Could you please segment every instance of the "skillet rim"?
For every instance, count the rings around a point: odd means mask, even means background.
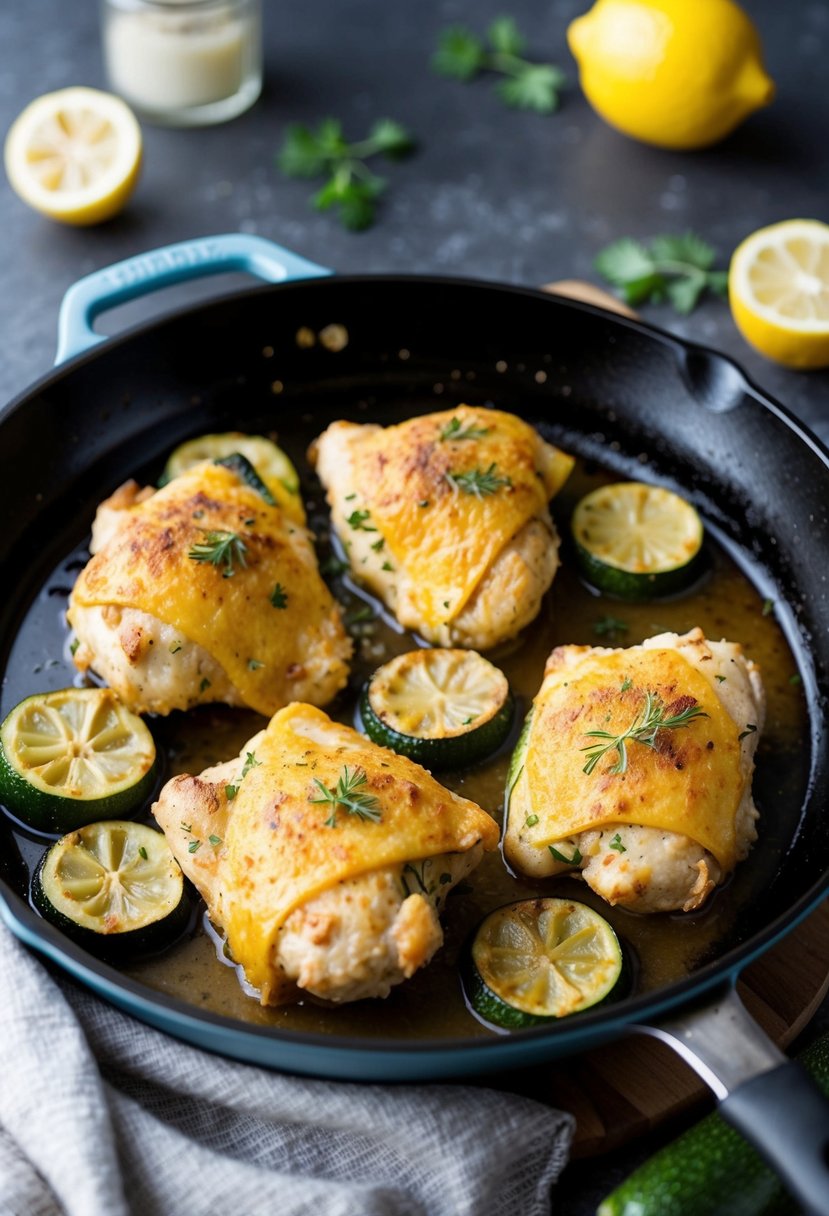
[[[416,1056],[420,1053],[498,1055],[491,1068],[508,1064],[509,1054],[522,1054],[521,1045],[544,1040],[550,1042],[550,1058],[583,1049],[675,1007],[682,1006],[724,984],[733,983],[741,970],[767,951],[815,909],[829,890],[829,866],[815,883],[770,924],[698,970],[663,987],[630,997],[619,1004],[581,1013],[571,1026],[564,1023],[499,1034],[447,1038],[399,1039],[321,1034],[259,1026],[197,1007],[132,979],[79,948],[33,912],[24,899],[0,877],[0,916],[17,938],[58,964],[71,977],[115,1004],[119,1001],[85,978],[84,971],[100,978],[108,988],[130,995],[134,1003],[174,1014],[181,1020],[211,1025],[239,1037],[312,1047],[326,1055],[342,1051]],[[759,387],[734,358],[702,343],[691,341],[649,322],[625,316],[542,289],[463,275],[382,274],[321,276],[236,289],[186,303],[128,327],[116,335],[50,369],[0,409],[0,428],[36,395],[103,354],[182,319],[240,299],[299,291],[379,284],[455,287],[526,297],[588,316],[619,329],[638,333],[677,352],[699,354],[737,375],[741,389],[757,406],[775,416],[829,471],[829,448],[783,404]],[[809,716],[813,730],[819,709],[811,698]]]

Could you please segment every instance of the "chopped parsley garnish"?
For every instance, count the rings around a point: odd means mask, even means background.
[[[725,675],[720,674],[716,674],[715,679],[720,683],[725,682],[727,678]]]
[[[204,531],[204,541],[194,544],[188,553],[188,557],[195,561],[212,564],[218,567],[223,566],[223,577],[230,578],[235,574],[235,566],[245,567],[247,546],[238,533],[227,531]]]
[[[249,658],[247,665],[249,670],[255,671],[264,667],[264,663],[254,658]]]
[[[336,577],[348,569],[348,563],[341,560],[332,553],[320,566],[321,574]]]
[[[384,561],[382,565],[381,569],[386,572],[394,572],[394,568],[389,561]]]
[[[70,644],[69,647],[70,654],[74,657],[80,645],[80,641],[78,638],[74,638]]]
[[[211,834],[208,839],[210,844],[214,847],[219,846],[222,842],[222,838],[215,834]]]
[[[581,749],[589,754],[583,770],[588,775],[592,773],[601,759],[609,752],[615,751],[617,756],[616,762],[608,771],[614,774],[626,773],[628,761],[627,743],[637,742],[654,749],[657,733],[662,729],[676,729],[687,726],[696,718],[709,716],[695,703],[677,713],[669,716],[666,706],[657,693],[650,690],[645,692],[645,701],[628,728],[617,736],[605,730],[592,730],[584,733],[588,737],[608,741],[588,745]]]
[[[418,502],[418,507],[422,509],[427,508],[430,504],[430,500],[426,499]]]
[[[351,769],[345,764],[335,787],[329,788],[317,778],[313,779],[319,791],[319,795],[308,799],[310,803],[319,803],[331,805],[330,817],[325,821],[326,826],[336,827],[336,809],[341,806],[346,812],[357,816],[362,820],[381,821],[381,816],[378,799],[372,794],[363,791],[359,788],[367,784],[367,776],[365,770],[359,766]]]
[[[383,548],[385,544],[385,538],[381,537],[370,545],[371,549],[376,552],[380,552]]]
[[[278,609],[286,609],[288,601],[288,595],[286,591],[280,583],[276,583],[269,598],[272,606]]]
[[[789,685],[798,685],[802,683],[802,678],[799,673],[794,673],[789,679]]]
[[[182,643],[179,641],[175,641],[169,645],[169,650],[171,654],[175,654],[179,652],[182,648]]]
[[[253,768],[261,765],[261,762],[257,760],[254,752],[247,752],[240,779],[244,779],[248,772]]]
[[[528,815],[525,821],[525,826],[530,827],[536,826],[539,821],[538,815],[533,813],[533,814]]]
[[[492,462],[487,470],[476,469],[457,473],[450,471],[444,473],[445,478],[455,491],[459,491],[480,498],[495,494],[502,487],[511,487],[512,483],[509,477],[501,477],[496,474],[496,463]]]
[[[746,724],[746,728],[738,735],[738,741],[742,741],[743,739],[756,732],[758,728],[755,724]]]
[[[582,861],[582,856],[578,847],[574,847],[574,851],[572,857],[568,858],[564,855],[552,845],[548,845],[548,848],[555,860],[570,865],[577,865]]]
[[[138,850],[139,855],[145,860],[148,860],[148,854],[146,848],[142,844]]]
[[[438,442],[452,441],[472,440],[486,436],[490,432],[491,428],[476,427],[473,422],[464,427],[462,420],[457,417],[452,417],[439,433]]]
[[[211,681],[207,677],[203,677],[200,682],[199,688],[199,692],[201,693],[211,686]]]
[[[228,800],[233,800],[238,792],[238,786],[230,784],[225,786],[225,795]]]
[[[629,691],[633,686],[633,681],[629,678],[625,678],[621,686],[621,691],[624,692]]]
[[[189,843],[188,848],[188,852],[191,854],[195,854],[201,846],[202,842],[198,839],[194,839]]]
[[[355,530],[361,530],[369,532],[377,532],[376,527],[367,524],[371,514],[370,509],[363,510],[355,509],[345,520],[351,528]]]
[[[627,849],[622,842],[620,834],[617,832],[610,842],[609,848],[616,851],[621,854],[627,851]]]
[[[762,616],[765,617],[769,616],[773,613],[775,606],[775,602],[769,598],[765,598],[762,609]]]

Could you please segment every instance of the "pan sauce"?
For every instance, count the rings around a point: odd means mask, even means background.
[[[728,555],[708,536],[709,571],[691,591],[669,601],[629,604],[594,595],[573,572],[567,556],[534,624],[519,638],[487,654],[507,675],[518,702],[517,722],[505,748],[494,758],[470,771],[438,775],[447,786],[476,801],[501,821],[504,783],[511,749],[525,711],[538,688],[547,654],[557,644],[630,645],[666,629],[681,633],[698,624],[709,638],[742,642],[748,655],[760,663],[768,700],[767,725],[759,747],[755,794],[760,814],[758,843],[732,879],[699,913],[643,917],[609,907],[582,883],[570,876],[531,884],[510,876],[499,853],[488,855],[470,878],[470,889],[452,894],[443,918],[445,943],[432,962],[385,999],[330,1008],[312,999],[293,1007],[263,1008],[243,991],[233,967],[216,961],[222,946],[201,929],[162,956],[125,966],[123,972],[150,987],[208,1010],[258,1025],[307,1032],[402,1038],[490,1034],[464,1007],[456,963],[465,939],[488,911],[504,903],[543,893],[574,897],[596,908],[614,925],[632,961],[637,991],[652,989],[683,976],[729,942],[738,911],[759,899],[796,829],[796,821],[783,821],[780,811],[793,815],[801,803],[802,777],[799,754],[807,729],[806,710],[795,663],[770,606]],[[161,752],[167,755],[167,774],[193,772],[234,755],[264,721],[257,714],[214,706],[150,722]],[[355,660],[350,685],[328,712],[352,722],[357,691],[377,665],[414,644],[411,635],[398,633],[382,616],[370,621],[353,620],[366,605],[344,581],[336,589],[355,637]],[[26,640],[42,634],[44,609],[63,609],[60,591],[67,581],[67,562],[50,579],[22,627],[12,658],[38,652]],[[609,477],[581,462],[552,507],[562,536],[576,500]],[[30,692],[71,683],[73,669],[51,659],[51,671],[29,675]],[[628,629],[611,635],[601,632],[604,618],[623,620]],[[41,850],[19,836],[18,842],[30,866]],[[323,536],[327,518],[311,509],[310,525]]]

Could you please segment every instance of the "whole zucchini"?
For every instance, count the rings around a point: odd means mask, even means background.
[[[714,1112],[658,1152],[630,1175],[599,1206],[596,1216],[797,1216],[801,1209],[788,1193],[778,1177],[741,1135]],[[804,1050],[798,1058],[813,1076],[824,1093],[829,1094],[829,1039],[829,1034]]]

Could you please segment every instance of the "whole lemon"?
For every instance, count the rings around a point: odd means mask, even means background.
[[[760,38],[748,15],[732,0],[599,0],[588,13],[570,23],[567,40],[579,66],[581,84],[591,105],[607,122],[629,136],[662,147],[678,149],[702,148],[721,140],[752,112],[772,101],[775,85],[763,68]]]

